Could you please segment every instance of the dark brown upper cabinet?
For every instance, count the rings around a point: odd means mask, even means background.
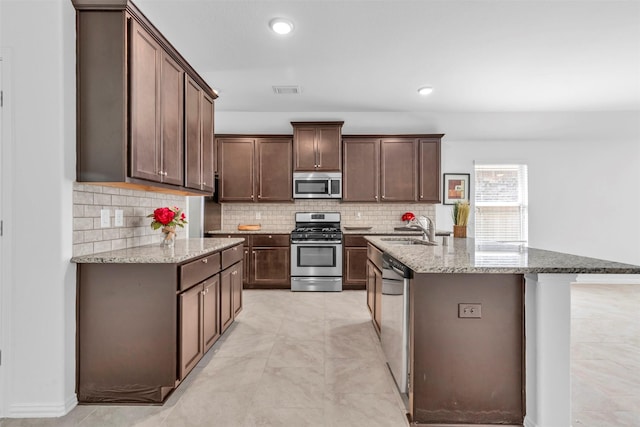
[[[418,197],[420,202],[441,203],[441,174],[440,170],[441,148],[441,138],[418,138],[419,154],[419,193]]]
[[[404,135],[390,136],[369,135],[365,136],[344,136],[343,141],[344,162],[343,167],[343,202],[405,202],[420,201],[437,203],[440,184],[440,142],[442,135]]]
[[[221,202],[287,202],[292,201],[292,140],[290,136],[253,136],[219,135],[216,139],[218,150],[218,166],[220,177],[219,198]]]
[[[188,195],[212,194],[213,186],[213,104],[216,94],[152,24],[130,1],[125,0],[97,2],[93,0],[71,0],[76,9],[77,51],[77,181],[122,187],[146,189]],[[193,120],[185,106],[187,100],[185,81],[194,82],[201,92],[197,144],[184,132],[189,132],[188,126],[182,119]],[[193,154],[190,146],[199,145],[199,154]],[[193,158],[199,158],[197,166]]]
[[[293,151],[294,165],[294,171],[340,171],[342,166],[341,151],[341,130],[344,122],[291,122],[293,129],[293,139],[294,147]]]
[[[210,194],[214,191],[214,137],[213,133],[214,113],[214,102],[194,80],[187,76],[185,82],[186,93],[185,106],[185,143],[186,153],[185,172],[185,187],[205,191]]]

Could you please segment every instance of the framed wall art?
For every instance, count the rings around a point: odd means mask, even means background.
[[[458,202],[469,202],[470,174],[451,174],[445,173],[443,176],[443,204],[448,205],[452,205]]]

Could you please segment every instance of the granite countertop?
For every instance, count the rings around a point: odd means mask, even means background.
[[[216,230],[204,231],[205,235],[209,235],[213,234],[217,235],[224,234],[290,234],[293,228],[294,227],[289,227],[285,228],[266,228],[258,230],[238,230],[237,228],[220,230]]]
[[[169,248],[160,246],[160,244],[148,245],[81,256],[73,257],[71,261],[78,264],[87,263],[180,263],[194,259],[207,254],[223,250],[243,242],[244,238],[192,238],[188,239],[176,239],[174,247]]]
[[[419,230],[403,227],[397,227],[392,229],[379,227],[358,227],[358,229],[348,229],[343,226],[342,228],[343,234],[374,235],[420,235],[423,233]],[[242,231],[235,228],[231,229],[205,231],[205,235],[215,235],[226,234],[230,235],[237,234],[290,234],[293,229],[293,226],[285,228],[266,228],[258,230]],[[452,231],[436,230],[435,235],[438,236],[447,236],[453,233]]]
[[[391,244],[375,236],[366,236],[367,240],[417,273],[513,273],[517,274],[536,273],[611,274],[640,274],[640,266],[626,264],[532,248],[517,244],[495,243],[476,244],[475,239],[469,238],[453,238],[449,239],[453,244],[448,246],[404,245]]]

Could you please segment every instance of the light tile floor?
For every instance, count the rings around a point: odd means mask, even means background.
[[[244,290],[244,308],[232,326],[214,346],[163,406],[78,406],[67,416],[56,419],[7,419],[0,423],[0,427],[19,427],[23,426],[62,427],[72,426],[93,427],[153,426],[178,427],[204,426],[213,427],[295,426],[342,427],[408,427],[401,401],[387,367],[366,306],[365,291],[345,291],[341,293],[295,293],[288,291]]]
[[[287,291],[249,291],[244,292],[244,310],[231,327],[163,406],[78,406],[65,417],[53,419],[8,419],[0,421],[0,427],[95,427],[153,426],[176,427],[331,426],[339,427],[362,426],[407,427],[406,421],[400,400],[384,361],[378,339],[371,323],[363,291],[347,291],[340,293],[294,293]],[[640,309],[640,285],[572,285],[572,419],[574,427],[640,426]]]
[[[640,285],[604,285],[582,284],[572,286],[571,374],[572,388],[572,423],[574,427],[588,426],[601,427],[640,427]]]

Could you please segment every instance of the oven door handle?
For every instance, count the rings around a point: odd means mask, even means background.
[[[329,241],[302,240],[293,240],[292,239],[291,244],[306,245],[328,245],[326,246],[340,244],[343,242],[341,240]]]
[[[343,279],[340,277],[321,277],[315,276],[313,277],[293,277],[292,280],[304,282],[335,282],[340,281]]]

